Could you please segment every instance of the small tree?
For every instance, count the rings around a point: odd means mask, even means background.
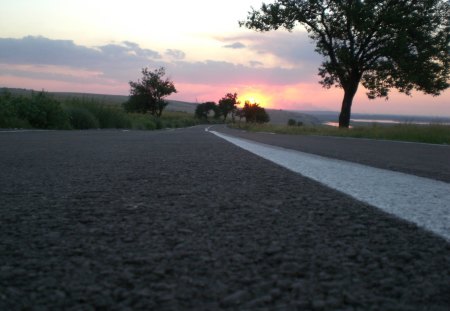
[[[287,123],[288,126],[295,126],[297,125],[297,121],[294,119],[289,119]]]
[[[161,116],[162,112],[168,103],[163,99],[166,97],[177,92],[173,83],[169,78],[164,79],[165,73],[165,68],[162,67],[151,72],[148,68],[142,68],[142,79],[136,82],[130,81],[130,98],[124,105],[124,107],[127,112],[150,113],[156,116]]]
[[[195,116],[200,119],[207,121],[208,121],[208,117],[211,111],[215,112],[214,113],[214,118],[216,119],[220,118],[220,110],[216,104],[215,102],[204,102],[206,103],[198,104],[195,111]]]
[[[231,113],[233,122],[234,122],[234,118],[237,107],[240,103],[237,99],[237,93],[231,94],[233,93],[228,93],[223,98],[219,100],[219,102],[218,106],[220,110],[223,117],[224,122],[225,121],[229,113]]]
[[[319,69],[319,74],[322,78],[321,84],[328,89],[334,85],[343,89],[344,93],[339,120],[339,127],[349,127],[352,102],[360,83],[368,90],[367,96],[371,99],[378,97],[387,97],[390,89],[394,88],[408,95],[414,88],[427,94],[438,95],[448,87],[450,58],[449,48],[450,34],[450,3],[445,0],[366,0],[277,0],[270,4],[263,4],[260,10],[251,10],[246,21],[240,22],[241,26],[260,31],[278,30],[281,26],[290,31],[298,24],[303,25],[316,43],[316,51],[324,56],[325,60]]]
[[[252,104],[248,101],[246,101],[242,110],[242,111],[247,123],[249,122],[254,123],[266,123],[270,121],[270,117],[269,116],[263,107],[260,107],[259,104],[255,103]]]

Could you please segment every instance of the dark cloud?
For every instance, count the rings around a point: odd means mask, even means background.
[[[4,63],[15,64],[30,64],[53,65],[86,66],[91,66],[102,59],[100,51],[82,46],[76,45],[72,41],[66,40],[52,40],[42,37],[33,37],[29,36],[21,39],[0,39],[0,61]]]
[[[158,52],[152,50],[140,48],[138,44],[130,42],[124,42],[121,44],[112,44],[96,47],[89,47],[78,45],[70,40],[54,40],[43,37],[37,37],[29,36],[21,39],[8,39],[0,38],[0,61],[5,63],[20,64],[62,65],[69,66],[84,67],[101,66],[107,62],[114,61],[142,62],[148,60],[162,58]]]
[[[223,46],[226,48],[237,49],[242,49],[246,47],[247,46],[240,42],[236,42],[228,45]]]
[[[268,53],[285,57],[293,60],[304,66],[292,66],[292,68],[267,68],[257,59],[252,60],[248,65],[236,64],[229,62],[210,60],[199,62],[190,62],[183,60],[186,54],[181,50],[169,49],[165,51],[165,55],[170,56],[173,61],[165,61],[157,51],[141,48],[138,44],[127,41],[120,43],[113,43],[96,47],[89,47],[76,44],[70,40],[54,40],[42,37],[25,37],[21,39],[0,39],[0,64],[7,64],[8,75],[67,81],[82,80],[83,74],[71,75],[69,70],[86,72],[86,78],[85,83],[90,83],[90,79],[103,80],[105,84],[109,81],[121,82],[125,83],[138,77],[141,69],[146,66],[153,68],[164,66],[175,82],[210,85],[239,84],[266,84],[279,85],[294,84],[311,80],[311,74],[317,76],[317,64],[312,62],[314,69],[313,73],[303,65],[308,63],[309,54],[305,52],[307,56],[306,60],[284,47],[270,46],[270,42],[287,44],[289,40],[284,38],[271,41],[267,38],[259,42],[256,37],[250,36],[243,38],[248,42],[247,47],[255,49],[258,53]],[[53,71],[48,68],[40,72],[38,66],[60,66],[66,69]],[[35,68],[29,73],[26,68],[18,69],[14,65],[31,65]]]
[[[172,49],[167,49],[165,53],[168,56],[172,58],[177,60],[181,60],[185,58],[186,56],[185,52],[181,51],[182,50]]]
[[[135,72],[141,68],[156,63],[160,63],[161,55],[156,51],[148,49],[142,49],[138,44],[128,41],[118,44],[111,44],[95,47],[88,47],[76,44],[70,40],[54,40],[43,37],[37,37],[30,36],[20,39],[10,39],[0,38],[0,63],[8,64],[27,65],[50,65],[70,67],[101,72],[106,78],[119,79],[124,79],[128,80],[132,77],[131,72]]]
[[[315,45],[305,32],[298,31],[290,32],[276,31],[278,32],[270,32],[260,33],[256,32],[234,37],[221,38],[222,41],[231,42],[237,41],[240,42],[244,42],[247,49],[252,50],[260,54],[270,54],[295,66],[301,66],[306,67],[313,66],[317,69],[323,58],[315,50]]]

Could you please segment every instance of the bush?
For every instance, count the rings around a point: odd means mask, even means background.
[[[32,93],[31,97],[13,96],[9,93],[5,92],[0,98],[0,127],[5,128],[29,128],[29,127],[45,129],[66,129],[70,128],[69,118],[62,108],[59,102],[44,92]]]
[[[78,109],[80,111],[74,112],[80,115],[81,118],[91,118],[87,117],[86,113],[89,113],[96,120],[96,124],[95,128],[131,128],[131,123],[128,116],[124,111],[117,107],[109,105],[104,104],[100,102],[90,99],[72,99],[65,102],[66,110],[74,109]],[[75,124],[71,124],[75,128],[77,128]],[[84,117],[79,114],[86,114]],[[85,122],[91,122],[86,119]],[[82,109],[85,112],[81,112]],[[85,123],[86,125],[89,123]]]
[[[72,128],[77,129],[84,129],[99,128],[99,122],[96,118],[91,112],[84,108],[80,107],[68,107],[67,109],[66,107],[66,112],[69,116],[69,118]]]
[[[297,124],[296,120],[292,119],[289,119],[287,123],[288,126],[296,126]]]
[[[17,105],[12,98],[10,93],[5,92],[0,95],[0,128],[5,128],[30,127],[29,123],[25,120],[21,120],[18,116]],[[26,126],[19,126],[24,125]]]
[[[127,115],[130,123],[130,128],[138,130],[155,130],[156,126],[155,122],[146,116],[138,113],[131,113]]]
[[[72,98],[66,99],[62,104],[44,92],[34,93],[30,96],[14,96],[7,92],[0,93],[0,128],[37,128],[60,129],[79,129],[102,128],[129,128],[145,130],[150,130],[161,129],[169,127],[183,127],[195,125],[199,123],[192,114],[166,111],[163,116],[158,117],[147,114],[131,113],[125,113],[120,106],[110,105],[91,99],[81,98],[83,99]]]
[[[70,128],[68,116],[64,111],[58,101],[54,99],[44,92],[37,93],[32,93],[31,98],[25,98],[20,102],[18,114],[21,119],[26,119],[32,127],[36,128],[51,129],[65,129]]]

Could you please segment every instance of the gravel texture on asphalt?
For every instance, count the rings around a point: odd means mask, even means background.
[[[0,133],[0,310],[303,310],[450,310],[450,244],[440,238],[306,178],[273,164],[224,141],[199,127],[188,129],[152,132],[94,131]]]
[[[267,144],[314,154],[337,159],[405,173],[438,180],[450,183],[450,145],[439,145],[383,140],[379,140],[355,138],[297,135],[287,135],[256,132],[250,132],[229,128],[223,125],[214,125],[212,130],[242,138],[248,139]]]
[[[329,187],[382,210],[395,216],[411,222],[444,238],[450,243],[450,183],[403,173],[377,168],[352,162],[344,161],[265,144],[212,131],[210,132],[250,152]]]

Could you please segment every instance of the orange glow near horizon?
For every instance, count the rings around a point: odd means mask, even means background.
[[[269,107],[271,103],[271,98],[270,96],[263,93],[262,91],[258,90],[253,90],[249,91],[244,91],[242,94],[238,93],[238,99],[240,102],[242,107],[246,101],[248,101],[252,104],[257,104],[262,107]]]

